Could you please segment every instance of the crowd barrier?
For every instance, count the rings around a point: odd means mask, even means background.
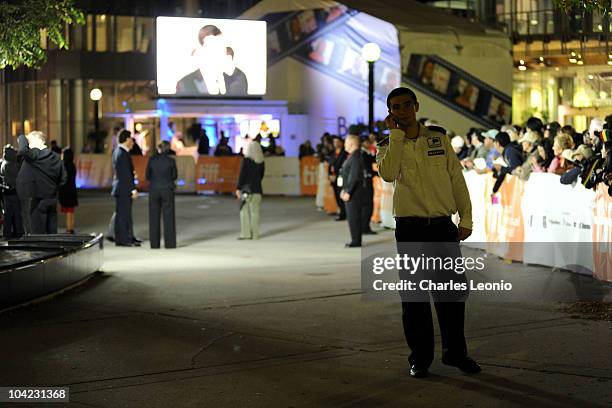
[[[512,176],[506,177],[495,202],[490,197],[495,180],[489,174],[482,175],[471,171],[464,174],[471,198],[474,225],[472,237],[465,241],[465,245],[479,248],[508,259],[527,263],[557,267],[569,267],[576,272],[592,274],[601,280],[612,281],[612,228],[612,201],[607,192],[607,187],[600,183],[596,191],[586,189],[579,183],[574,186],[561,184],[558,175],[534,172],[526,182]],[[383,181],[380,214],[382,226],[395,228],[392,212],[393,185]],[[542,251],[543,245],[529,245],[533,243],[546,243],[547,251]]]
[[[197,159],[190,155],[176,157],[177,168],[178,172],[177,191],[182,192],[202,192],[207,191],[232,193],[236,189],[242,157],[238,156],[217,157],[209,156],[202,156]],[[313,157],[306,157],[300,160],[294,157],[265,157],[266,170],[262,185],[265,194],[316,196],[318,184],[317,182],[319,161]],[[77,177],[77,187],[82,188],[106,189],[112,186],[113,173],[111,156],[103,154],[83,154],[76,157]],[[138,189],[142,191],[148,191],[148,183],[145,176],[148,158],[143,156],[131,156],[138,182]]]

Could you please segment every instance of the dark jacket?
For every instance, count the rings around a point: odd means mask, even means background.
[[[346,151],[342,150],[337,156],[334,151],[331,155],[329,160],[329,164],[328,173],[331,175],[340,175],[340,170],[348,155]]]
[[[234,73],[230,76],[224,73],[223,75],[226,87],[226,96],[247,96],[248,84],[247,78],[243,71],[235,67]]]
[[[176,87],[176,96],[190,96],[205,95],[209,95],[209,92],[203,78],[200,70],[196,68],[196,70],[185,76],[178,81]]]
[[[5,184],[10,187],[10,190],[5,191],[5,194],[12,194],[16,193],[17,179],[20,167],[20,163],[18,162],[17,151],[12,147],[9,146],[4,148],[4,156],[2,162],[0,166],[0,175],[3,179],[4,183]]]
[[[169,154],[157,154],[149,159],[146,171],[146,178],[150,183],[149,190],[175,190],[175,182],[178,176],[176,161]]]
[[[237,185],[237,189],[244,192],[255,194],[262,194],[262,181],[265,171],[265,162],[257,163],[249,158],[244,158],[242,161]]]
[[[134,170],[132,160],[130,154],[124,150],[121,146],[118,146],[113,153],[112,159],[112,163],[114,174],[114,178],[112,184],[112,189],[111,194],[116,197],[120,196],[131,195],[131,192],[136,188],[134,180]]]
[[[376,174],[377,175],[372,166],[376,163],[376,157],[372,154],[366,150],[362,149],[360,150],[362,157],[364,169],[364,187],[368,188],[372,188],[373,178]]]
[[[73,208],[78,206],[78,202],[76,182],[76,168],[74,162],[70,161],[68,162],[64,162],[64,166],[66,170],[67,178],[67,182],[59,188],[59,202],[62,207],[69,208]]]
[[[58,191],[58,187],[66,183],[66,172],[59,156],[48,148],[40,150],[36,148],[30,149],[27,139],[24,135],[19,135],[18,140],[19,148],[18,155],[24,157],[17,179],[17,191],[20,198],[57,198]]]
[[[493,193],[497,192],[501,186],[506,175],[511,173],[515,169],[523,164],[524,158],[522,152],[521,147],[516,144],[511,143],[504,147],[502,155],[505,161],[509,165],[506,167],[502,167],[499,174],[497,175],[497,179],[493,188]]]
[[[340,172],[342,179],[342,191],[345,191],[351,195],[351,200],[353,200],[363,187],[364,181],[364,167],[362,154],[360,150],[358,149],[350,155],[343,165]]]

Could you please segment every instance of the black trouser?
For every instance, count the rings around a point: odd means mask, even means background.
[[[350,231],[351,239],[351,244],[361,244],[362,238],[361,219],[362,215],[362,200],[363,190],[357,187],[351,196],[349,201],[345,202],[346,206],[346,213]]]
[[[408,345],[412,352],[409,357],[409,363],[424,368],[429,367],[433,361],[434,353],[434,332],[430,301],[422,302],[418,301],[410,302],[403,301],[402,306],[402,319],[405,337]],[[436,242],[457,243],[447,247],[450,256],[456,256],[460,253],[459,244],[457,240],[457,228],[452,222],[449,217],[432,223],[411,220],[407,221],[396,217],[396,229],[395,233],[399,252],[401,242]],[[464,334],[464,323],[465,301],[448,302],[438,301],[434,298],[434,302],[441,334],[443,354],[445,358],[458,359],[467,356],[467,349]],[[465,279],[464,275],[455,275],[455,281]]]
[[[361,228],[362,232],[367,232],[371,231],[370,225],[370,221],[372,216],[373,210],[373,206],[374,192],[372,183],[370,178],[368,183],[366,180],[366,185],[363,190],[362,208],[361,219]]]
[[[160,248],[160,216],[164,217],[163,218],[164,244],[166,248],[176,248],[175,206],[174,195],[174,191],[170,189],[162,189],[164,190],[152,189],[149,194],[149,224],[150,244],[151,248]]]
[[[131,195],[121,195],[115,197],[116,204],[115,227],[115,243],[118,245],[123,245],[133,243],[133,238],[131,233],[132,229],[132,199]]]
[[[57,234],[57,198],[33,198],[31,202],[31,222],[32,232],[35,234]]]
[[[346,212],[345,203],[340,197],[341,188],[339,187],[334,183],[332,183],[332,186],[334,191],[335,199],[340,211],[339,218],[346,218]]]
[[[21,216],[23,229],[25,234],[29,234],[32,233],[31,218],[32,202],[32,198],[20,198]]]
[[[5,210],[3,228],[3,235],[5,239],[12,239],[21,237],[24,233],[23,225],[23,221],[21,213],[21,206],[20,201],[16,193],[4,193],[4,206]]]

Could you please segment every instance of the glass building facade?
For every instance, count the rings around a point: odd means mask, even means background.
[[[94,102],[89,99],[90,89],[101,88],[103,96],[98,105],[101,130],[109,135],[123,125],[123,121],[103,116],[103,113],[122,111],[125,104],[137,101],[150,100],[156,98],[155,73],[155,17],[161,15],[221,18],[234,18],[257,2],[253,0],[223,1],[219,0],[211,1],[186,0],[180,1],[156,1],[134,0],[122,2],[102,2],[91,0],[74,2],[85,13],[85,24],[66,26],[64,34],[68,42],[68,50],[58,50],[56,45],[49,41],[45,32],[40,33],[41,46],[48,50],[48,61],[39,69],[4,69],[0,73],[0,143],[15,143],[18,134],[36,129],[45,132],[51,140],[55,140],[62,146],[71,146],[78,152],[99,151],[103,144],[91,142],[95,119]],[[110,138],[106,137],[105,144],[109,147]]]

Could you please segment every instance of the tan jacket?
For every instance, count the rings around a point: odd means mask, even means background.
[[[435,217],[452,215],[458,211],[460,218],[459,226],[472,229],[472,216],[470,196],[462,172],[462,166],[453,150],[448,137],[438,132],[430,130],[420,125],[417,139],[408,139],[402,130],[398,129],[391,130],[389,145],[379,147],[376,159],[380,175],[385,181],[394,183],[393,211],[395,217]]]

